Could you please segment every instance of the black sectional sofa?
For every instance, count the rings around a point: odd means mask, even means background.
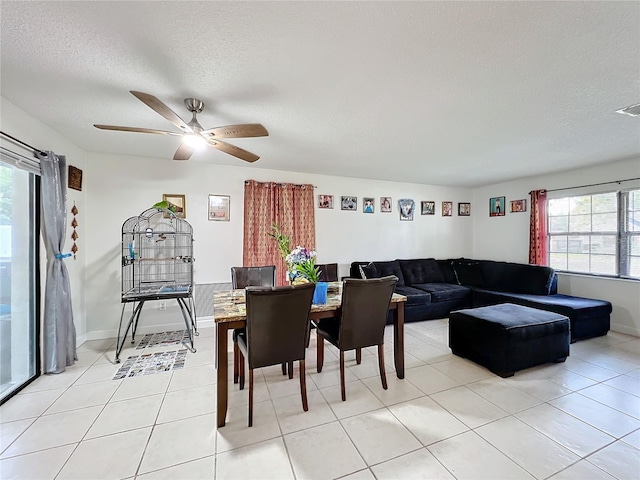
[[[427,258],[421,259],[363,262],[352,262],[349,275],[354,278],[374,278],[393,274],[398,277],[396,292],[407,297],[405,308],[405,322],[444,318],[448,317],[451,311],[505,303],[510,303],[558,313],[570,318],[571,341],[605,335],[610,327],[611,302],[557,294],[557,275],[551,267],[485,260],[476,260],[463,258],[442,260]]]

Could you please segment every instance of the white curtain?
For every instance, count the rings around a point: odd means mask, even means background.
[[[69,276],[64,260],[72,255],[62,253],[65,241],[66,231],[66,158],[49,151],[40,153],[42,220],[43,236],[47,252],[47,268],[45,290],[43,342],[44,373],[60,373],[77,360],[76,347],[76,333],[73,317]]]

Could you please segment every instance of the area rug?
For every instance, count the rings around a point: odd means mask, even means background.
[[[177,331],[173,331],[150,334],[145,335],[135,349],[143,349],[148,347],[167,346],[180,344],[186,342],[190,342],[189,335],[187,330],[181,330]]]
[[[135,356],[129,356],[118,370],[112,380],[122,379],[128,377],[134,377],[166,372],[171,370],[180,369],[184,367],[187,354],[187,349],[162,352],[151,353]]]

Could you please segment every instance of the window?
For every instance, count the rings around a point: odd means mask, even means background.
[[[37,328],[39,290],[37,286],[37,253],[38,227],[37,220],[39,216],[38,178],[33,174],[4,162],[5,154],[0,157],[0,184],[1,188],[0,201],[0,405],[27,383],[38,375],[37,348],[38,343]]]
[[[549,265],[558,270],[592,274],[640,278],[640,189],[621,192],[611,192],[550,199],[548,205]]]
[[[628,194],[623,199],[625,203],[625,214],[622,221],[623,227],[621,234],[621,256],[627,260],[623,262],[620,275],[640,278],[640,189],[624,192]]]

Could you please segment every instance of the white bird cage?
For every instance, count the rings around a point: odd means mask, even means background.
[[[119,361],[119,355],[129,330],[133,324],[132,339],[133,344],[141,310],[146,301],[176,299],[181,309],[189,335],[193,352],[193,333],[198,334],[195,322],[195,304],[193,300],[193,228],[186,220],[176,217],[174,213],[164,208],[152,208],[144,211],[141,215],[127,219],[122,226],[122,276],[121,301],[123,305],[116,350],[116,361]],[[121,342],[120,336],[126,303],[134,302],[132,314]]]
[[[132,299],[168,296],[178,293],[192,293],[193,285],[193,228],[186,220],[177,217],[167,209],[152,208],[135,217],[130,218],[124,222],[122,229],[122,301],[126,302]]]

